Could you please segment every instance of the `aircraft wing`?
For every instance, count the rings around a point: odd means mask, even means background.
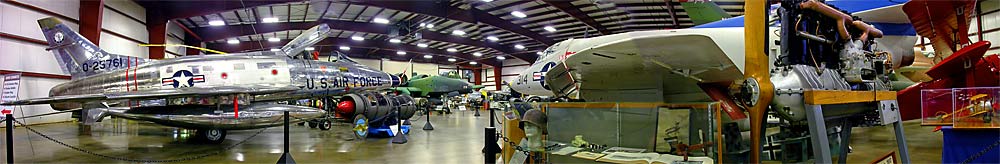
[[[175,88],[149,90],[134,92],[124,92],[100,94],[86,94],[58,96],[39,98],[27,99],[9,102],[0,103],[3,105],[23,105],[46,104],[68,102],[108,101],[118,100],[141,99],[150,99],[174,97],[195,96],[229,95],[238,94],[245,94],[256,95],[289,92],[297,90],[297,87],[277,87],[261,86],[241,87],[227,86],[225,87],[213,87],[209,88],[201,87]]]
[[[420,88],[414,87],[395,87],[391,89],[397,91],[398,91],[408,95],[422,95],[422,91],[423,92]]]
[[[702,90],[698,88],[698,83],[708,83],[729,82],[743,78],[743,36],[741,28],[715,28],[713,29],[692,29],[641,31],[605,36],[599,40],[578,39],[573,41],[573,45],[581,45],[585,47],[570,47],[566,53],[557,53],[565,58],[563,62],[555,66],[546,73],[545,82],[556,95],[589,101],[622,101],[621,98],[633,98],[626,101],[653,102],[665,101],[670,102],[687,102],[707,99]]]
[[[966,43],[970,42],[967,32],[972,18],[971,16],[975,8],[976,2],[972,0],[930,1],[932,0],[917,0],[903,4],[903,9],[915,28],[917,33],[929,39],[935,51],[941,54],[949,55],[958,49],[955,45],[961,43]]]

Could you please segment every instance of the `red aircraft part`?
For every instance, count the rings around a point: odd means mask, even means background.
[[[963,75],[968,70],[976,63],[978,63],[989,48],[991,43],[987,41],[983,41],[967,46],[956,52],[944,59],[936,65],[930,68],[926,73],[926,74],[934,79],[941,79],[956,75]]]
[[[955,82],[950,79],[938,79],[928,82],[923,82],[915,84],[902,90],[898,92],[897,96],[899,101],[900,113],[902,120],[908,120],[917,119],[921,118],[921,109],[923,101],[921,95],[921,90],[930,89],[936,89],[951,88]],[[951,103],[947,103],[946,102],[947,106],[941,106],[929,107],[932,108],[950,108]],[[950,97],[947,98],[950,100]]]
[[[356,106],[354,102],[354,101],[349,100],[345,100],[338,103],[336,109],[337,113],[349,114],[354,112]]]
[[[970,18],[975,8],[976,0],[914,0],[904,4],[902,8],[909,18],[917,33],[921,36],[928,37],[936,51],[954,51],[959,48],[955,47],[956,43],[969,43],[968,35],[967,33],[971,19]],[[965,11],[959,16],[956,10],[960,8]]]

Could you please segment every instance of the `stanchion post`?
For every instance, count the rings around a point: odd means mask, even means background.
[[[283,134],[284,146],[284,150],[282,155],[278,161],[277,163],[281,164],[282,163],[296,163],[290,154],[289,151],[289,111],[284,111],[284,130]]]
[[[496,135],[496,131],[495,127],[487,127],[485,130],[485,136],[486,142],[484,146],[484,153],[485,163],[496,163],[496,156],[497,152],[489,145],[496,145],[497,140]]]
[[[401,116],[400,110],[401,109],[397,108],[395,116],[396,117],[391,119],[396,119],[397,123],[397,132],[391,141],[392,143],[397,144],[404,144],[408,142],[407,136],[406,135],[403,131]]]
[[[423,130],[434,130],[434,128],[430,121],[430,108],[425,108],[426,117],[426,121],[424,127],[423,125]]]
[[[489,119],[490,126],[488,127],[495,127],[495,117],[493,108],[488,108],[487,111],[488,111],[490,116],[490,121]]]
[[[13,132],[14,126],[13,122],[15,118],[14,118],[12,114],[6,114],[6,140],[7,146],[6,144],[7,154],[7,163],[14,163],[13,156],[14,156],[13,147]]]

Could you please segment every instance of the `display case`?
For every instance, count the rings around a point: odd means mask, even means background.
[[[1000,87],[976,87],[970,88],[934,89],[921,91],[922,125],[943,126],[952,126],[957,129],[970,128],[1000,128],[1000,111]]]
[[[953,122],[950,117],[942,117],[946,114],[952,112],[953,98],[952,89],[926,89],[921,91],[921,112],[922,125],[929,126],[950,126]]]
[[[606,153],[607,149],[618,148],[626,148],[648,154],[666,154],[681,155],[676,152],[685,152],[691,157],[709,157],[704,159],[718,159],[719,141],[718,124],[718,104],[713,102],[699,103],[671,104],[667,103],[548,103],[539,105],[545,112],[548,117],[547,129],[548,133],[545,137],[548,141],[558,143],[572,143],[576,140],[584,140],[589,144],[599,146],[586,148],[582,152]],[[581,158],[569,156],[549,156],[552,163],[572,163],[589,161]],[[698,149],[678,150],[678,146],[685,147],[696,147]]]
[[[1000,128],[1000,104],[1000,87],[982,87],[980,88],[959,88],[953,89],[953,103],[952,112],[948,114],[953,121],[953,127],[957,129],[966,128]]]

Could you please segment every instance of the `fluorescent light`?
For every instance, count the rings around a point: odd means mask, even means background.
[[[428,25],[427,23],[425,27],[428,28],[433,28],[434,26],[434,24],[428,23]]]
[[[477,62],[473,61],[468,64],[473,65],[479,64]]]
[[[423,58],[430,59],[434,57],[431,55],[424,55]]]
[[[540,52],[536,52],[537,55],[543,55],[543,52],[539,51]]]
[[[507,59],[503,56],[497,56],[496,58],[500,60],[504,60]]]
[[[457,60],[453,58],[449,58],[448,60],[449,62],[453,62],[457,61]]]
[[[499,40],[500,39],[494,36],[489,36],[485,39],[495,42]]]
[[[419,25],[420,27],[424,27],[428,24],[426,23],[420,23]]]
[[[207,22],[210,24],[208,25],[215,26],[220,26],[225,25],[225,22],[220,20],[215,20]]]
[[[459,36],[467,34],[466,33],[466,32],[459,30],[453,30],[451,34],[455,35],[459,35]]]
[[[351,48],[347,46],[340,46],[339,49],[342,50],[346,50],[344,51],[349,50],[351,49]]]
[[[487,2],[491,2],[494,0],[482,0],[480,1]]]
[[[352,36],[351,39],[357,41],[361,41],[365,40],[365,38],[360,36]]]
[[[550,32],[555,32],[556,30],[554,27],[550,26],[545,26],[543,29]]]
[[[227,43],[232,44],[238,44],[240,41],[236,39],[229,39],[228,38]]]
[[[457,49],[453,48],[448,48],[447,51],[450,52],[457,52]]]
[[[406,52],[402,51],[398,51],[395,53],[399,55],[403,55],[408,54]]]
[[[520,44],[516,44],[514,47],[517,49],[525,49],[525,47],[524,46]]]
[[[262,19],[263,23],[274,23],[279,21],[279,18],[274,17],[270,17],[268,18],[264,18]]]
[[[399,39],[390,39],[389,42],[394,43],[399,43],[402,41]]]
[[[422,43],[418,43],[417,46],[423,48],[425,48],[429,46],[428,44]]]
[[[478,52],[474,52],[473,55],[477,57],[479,57],[483,55],[482,53]]]
[[[266,39],[270,42],[276,42],[280,41],[280,39],[275,37],[270,38]]]
[[[280,51],[280,49],[273,48],[269,50],[273,52]]]
[[[383,24],[388,24],[389,22],[389,20],[384,18],[375,18],[374,17],[373,22]]]
[[[303,50],[312,51],[316,49],[313,47],[307,47]]]
[[[527,15],[519,11],[514,11],[510,13],[512,14],[510,15],[516,16],[514,17],[525,18]]]

